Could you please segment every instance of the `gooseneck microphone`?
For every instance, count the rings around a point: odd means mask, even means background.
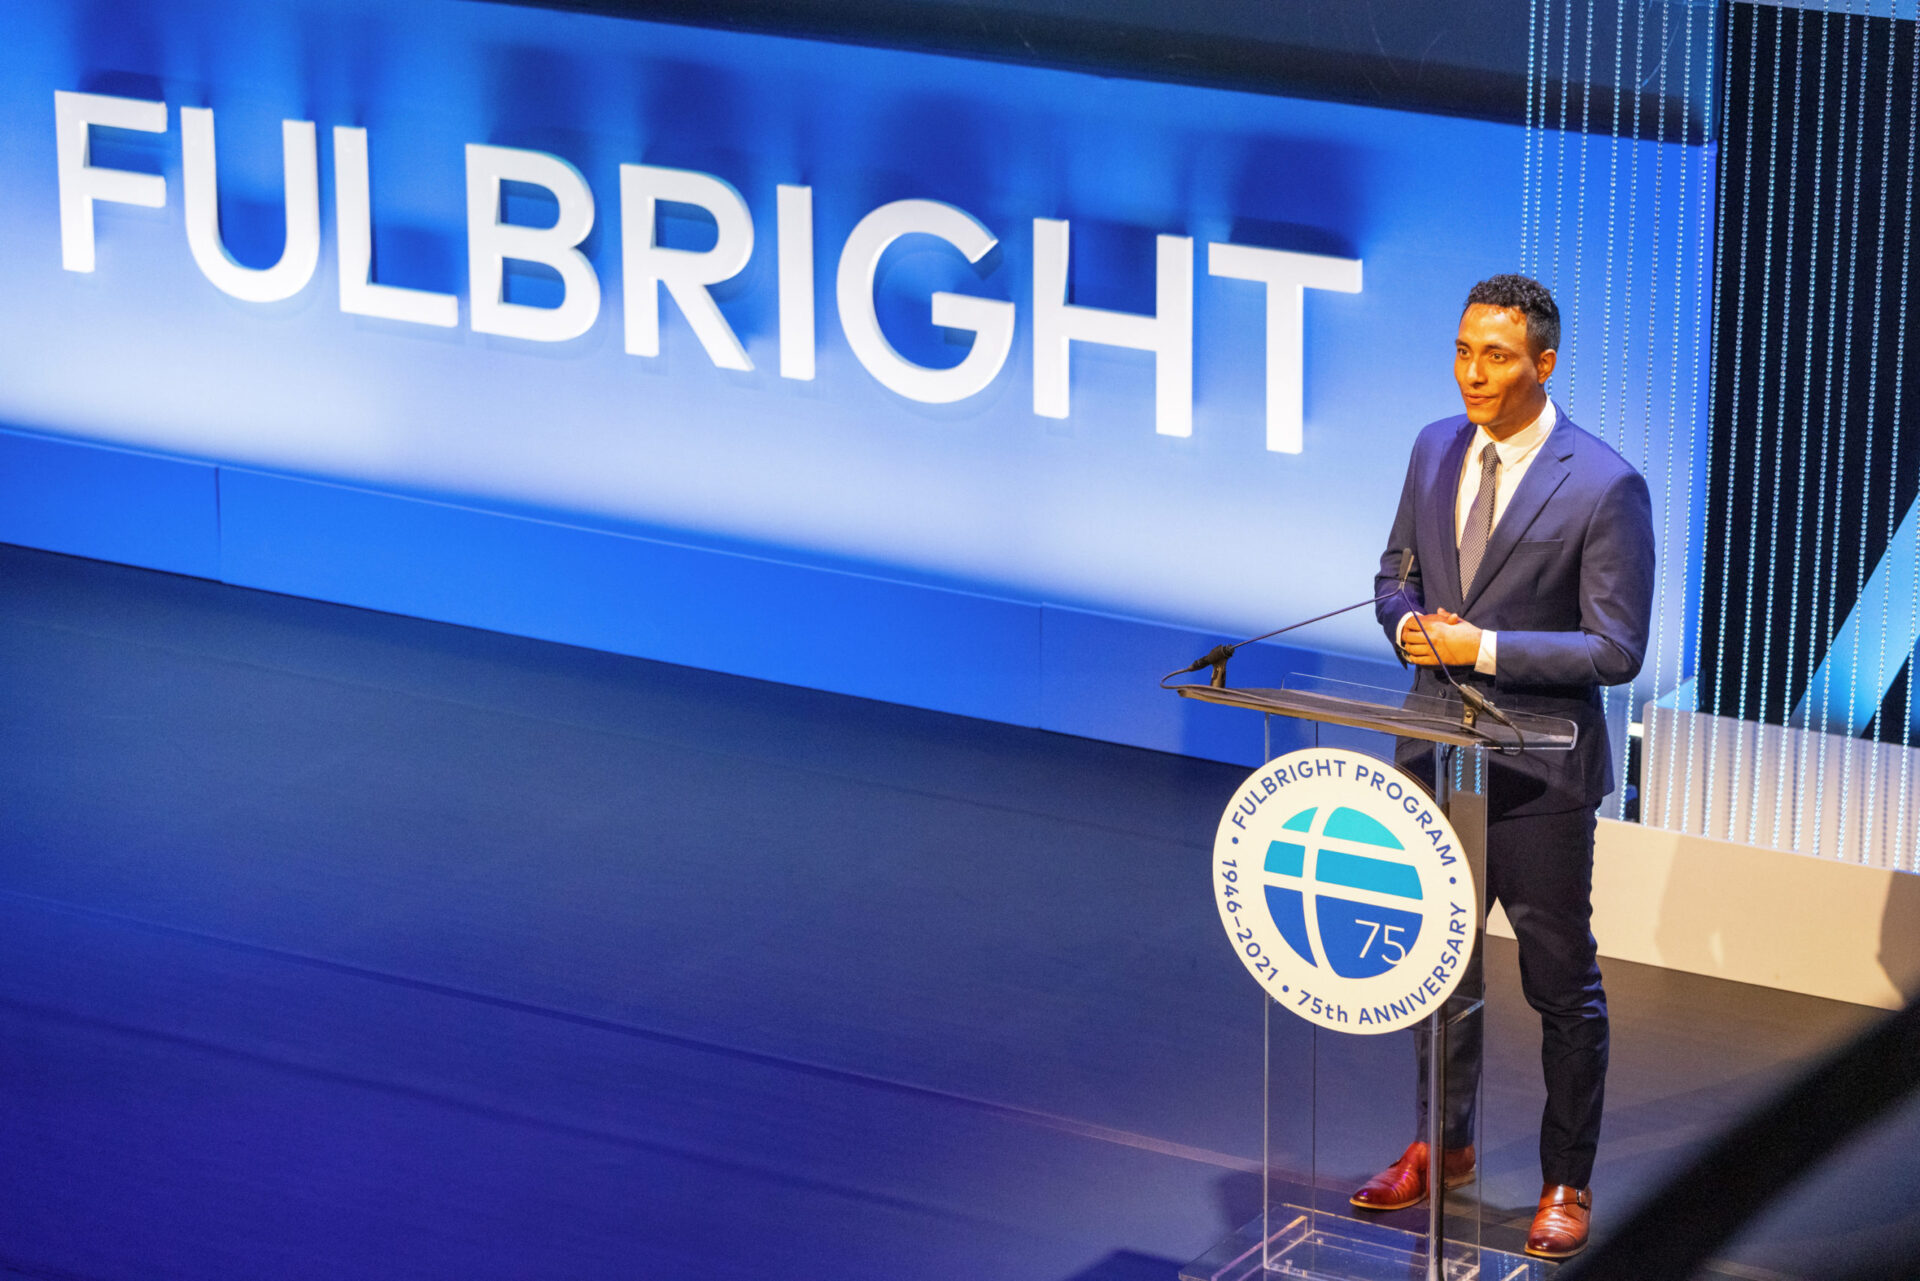
[[[1473,719],[1479,715],[1484,715],[1513,731],[1517,742],[1511,754],[1517,755],[1525,752],[1525,740],[1520,730],[1485,694],[1473,686],[1460,684],[1447,665],[1437,661],[1437,653],[1426,627],[1419,614],[1415,611],[1414,620],[1427,644],[1428,650],[1436,656],[1435,669],[1460,697],[1462,703],[1468,710],[1466,721],[1467,728],[1471,729]],[[1503,754],[1509,754],[1503,746],[1498,750]]]
[[[1317,616],[1281,627],[1266,633],[1231,644],[1218,645],[1190,664],[1169,673],[1160,680],[1161,687],[1167,688],[1167,682],[1177,676],[1194,672],[1210,666],[1213,670],[1209,683],[1215,688],[1224,688],[1226,665],[1239,648],[1370,605],[1375,605],[1403,594],[1414,567],[1415,553],[1410,547],[1401,550],[1401,567],[1395,587],[1388,591]]]
[[[1218,645],[1188,665],[1167,674],[1159,682],[1163,688],[1175,677],[1212,667],[1209,685],[1224,689],[1226,665],[1239,648],[1370,605],[1374,605],[1403,595],[1415,566],[1415,551],[1404,547],[1400,554],[1400,569],[1394,588],[1365,600],[1231,644]],[[1467,710],[1466,727],[1471,729],[1473,718],[1483,715],[1513,731],[1517,740],[1515,752],[1525,752],[1524,738],[1508,716],[1477,688],[1459,683],[1446,664],[1436,662],[1435,666],[1442,679],[1452,687]],[[1410,611],[1430,653],[1437,655],[1431,636],[1417,609],[1409,602]]]
[[[1446,664],[1435,662],[1438,671],[1460,696],[1462,703],[1477,715],[1485,715],[1515,732],[1518,737],[1520,733],[1508,717],[1479,690],[1471,686],[1462,685],[1453,675]],[[1413,556],[1411,549],[1404,550],[1399,584],[1403,589],[1412,568]],[[1437,658],[1437,651],[1417,609],[1412,615],[1430,652]]]

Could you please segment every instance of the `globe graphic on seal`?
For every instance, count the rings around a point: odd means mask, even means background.
[[[1422,889],[1418,871],[1406,858],[1405,848],[1383,824],[1359,810],[1337,806],[1308,808],[1287,819],[1281,829],[1298,837],[1270,841],[1264,860],[1264,896],[1268,912],[1283,939],[1304,962],[1348,979],[1370,978],[1387,972],[1403,961],[1420,933]]]

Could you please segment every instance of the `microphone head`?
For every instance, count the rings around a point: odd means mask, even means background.
[[[1222,644],[1215,647],[1202,657],[1193,661],[1184,671],[1189,672],[1199,671],[1203,668],[1230,660],[1236,651],[1236,646]]]

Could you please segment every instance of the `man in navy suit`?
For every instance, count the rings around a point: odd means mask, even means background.
[[[1454,370],[1466,413],[1427,425],[1416,439],[1375,594],[1391,593],[1401,574],[1404,548],[1415,552],[1405,591],[1378,609],[1387,636],[1416,668],[1416,694],[1450,696],[1440,665],[1501,708],[1565,718],[1579,726],[1576,750],[1489,757],[1486,896],[1502,903],[1518,940],[1523,992],[1541,1018],[1547,1096],[1539,1140],[1543,1188],[1527,1246],[1530,1254],[1564,1259],[1587,1245],[1591,1201],[1589,1186],[1600,1123],[1609,1042],[1606,1003],[1590,924],[1591,869],[1597,805],[1614,783],[1599,688],[1632,680],[1641,667],[1649,632],[1655,553],[1647,483],[1619,454],[1572,423],[1549,399],[1545,385],[1555,366],[1560,316],[1549,291],[1529,277],[1502,274],[1471,290],[1457,332]],[[1449,1036],[1442,1177],[1450,1186],[1473,1177],[1472,1110],[1480,1071],[1480,1018],[1457,1022]],[[1394,1210],[1427,1196],[1428,1145],[1420,1141],[1351,1198],[1361,1208]],[[1407,740],[1398,747],[1403,766],[1430,774],[1431,745]]]

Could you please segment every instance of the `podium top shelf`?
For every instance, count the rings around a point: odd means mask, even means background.
[[[1437,698],[1318,678],[1289,678],[1287,689],[1220,688],[1204,684],[1172,687],[1183,697],[1265,713],[1380,732],[1400,737],[1457,745],[1528,751],[1568,751],[1576,744],[1578,728],[1570,720],[1502,709],[1513,723],[1512,729],[1482,714],[1469,725],[1461,703],[1452,698]]]

